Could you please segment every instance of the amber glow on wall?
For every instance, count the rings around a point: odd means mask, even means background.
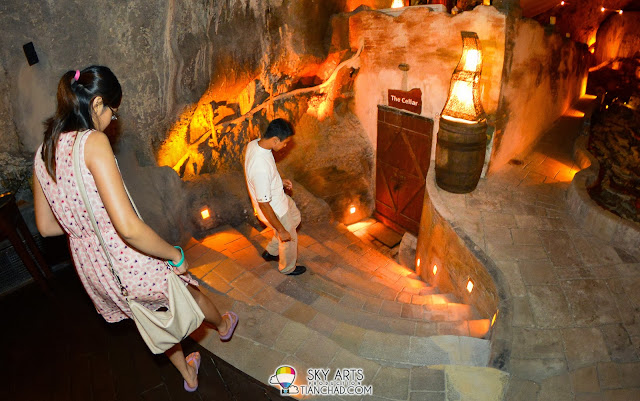
[[[404,5],[403,0],[394,0],[391,6],[391,8],[399,8],[404,7]]]
[[[418,258],[416,262],[417,267],[420,267],[421,262],[422,261]]]
[[[469,293],[471,293],[474,287],[473,281],[469,280],[468,281],[466,288]]]
[[[355,206],[351,206],[349,210],[350,212],[350,214],[355,214],[356,212],[356,208]]]
[[[436,275],[438,270],[438,269],[437,265],[434,265],[433,268],[433,275]]]

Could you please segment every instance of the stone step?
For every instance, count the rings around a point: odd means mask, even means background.
[[[293,299],[284,314],[257,305],[253,306],[219,293],[213,292],[209,294],[221,311],[233,310],[240,316],[240,323],[232,340],[221,344],[215,331],[204,325],[190,336],[203,346],[229,363],[263,383],[267,384],[278,366],[287,365],[294,367],[298,373],[295,384],[299,386],[307,385],[306,376],[307,368],[327,368],[334,372],[338,369],[352,368],[361,369],[364,376],[362,385],[372,385],[374,398],[384,400],[405,400],[411,398],[410,391],[430,391],[444,399],[444,393],[454,391],[460,394],[467,394],[470,389],[456,388],[467,381],[459,382],[459,375],[467,375],[475,380],[482,379],[482,387],[490,386],[497,393],[503,393],[507,377],[505,373],[486,367],[489,356],[488,341],[471,338],[452,336],[435,336],[427,338],[366,330],[343,322],[338,323],[329,331],[326,324],[319,324],[319,314],[301,319],[305,313],[289,311],[297,305]],[[316,399],[341,399],[336,397],[313,398]],[[269,305],[274,309],[279,309],[274,305]]]
[[[257,275],[262,270],[246,271],[233,260],[212,250],[196,259],[195,267],[190,271],[210,288],[251,305],[260,305],[268,309],[275,305],[287,305],[293,301],[299,303],[297,309],[319,312],[338,321],[347,322],[368,329],[389,332],[399,332],[409,335],[419,333],[424,336],[442,334],[451,334],[484,338],[489,330],[488,319],[475,319],[472,309],[467,305],[442,302],[437,304],[422,305],[402,304],[392,301],[381,300],[377,311],[376,299],[359,298],[343,292],[330,283],[324,282],[320,277],[309,275],[290,277],[281,274],[267,264],[262,276]],[[207,262],[200,266],[197,261]]]

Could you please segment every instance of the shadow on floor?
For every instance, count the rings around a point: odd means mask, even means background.
[[[0,338],[4,348],[0,354],[0,400],[151,400],[155,401],[174,400],[236,400],[240,401],[283,400],[276,389],[264,385],[228,364],[190,339],[183,342],[185,354],[198,350],[204,357],[199,376],[199,390],[188,394],[183,388],[183,380],[178,372],[164,355],[155,356],[146,347],[131,320],[109,325],[97,313],[72,267],[67,266],[56,272],[53,290],[47,295],[34,284],[30,284],[12,293],[0,298],[0,308],[3,317]]]

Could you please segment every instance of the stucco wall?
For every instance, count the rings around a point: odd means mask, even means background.
[[[498,169],[511,159],[532,148],[542,135],[585,90],[587,67],[586,59],[587,51],[586,45],[576,43],[557,34],[546,33],[543,27],[533,20],[515,19],[507,35],[508,58],[505,62],[500,115],[505,119],[504,128],[501,133],[495,135],[490,164],[490,172]]]
[[[409,8],[396,18],[378,11],[365,11],[354,13],[348,16],[349,32],[349,43],[352,49],[357,49],[364,42],[359,71],[355,81],[355,111],[375,149],[377,140],[376,123],[377,104],[387,105],[387,89],[402,89],[403,72],[397,66],[403,62],[409,65],[407,89],[420,88],[422,92],[422,115],[433,119],[441,112],[447,97],[452,73],[460,59],[462,48],[460,31],[475,31],[481,40],[484,60],[481,82],[483,88],[482,101],[486,113],[494,113],[498,106],[504,54],[505,16],[492,7],[479,6],[472,11],[453,16],[445,13],[431,12],[425,8]]]
[[[626,12],[621,15],[616,13],[611,15],[608,19],[604,21],[598,30],[596,37],[595,52],[596,65],[618,58],[625,58],[640,57],[640,12]]]

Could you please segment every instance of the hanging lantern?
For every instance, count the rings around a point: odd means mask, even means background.
[[[475,189],[480,178],[484,164],[487,139],[486,132],[487,128],[485,112],[480,101],[480,82],[483,60],[479,38],[475,32],[461,32],[463,48],[460,60],[452,75],[448,97],[441,115],[436,147],[436,182],[440,188],[453,193],[467,193]]]

